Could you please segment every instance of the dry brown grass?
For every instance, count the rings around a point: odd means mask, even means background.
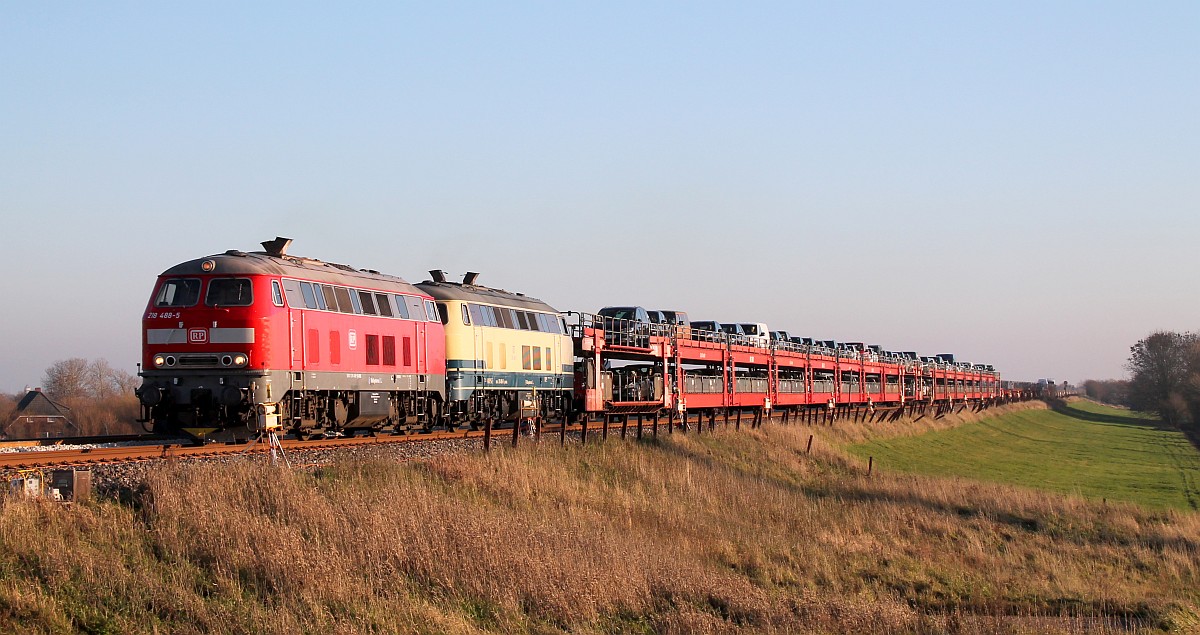
[[[336,465],[309,475],[256,465],[168,467],[154,472],[137,509],[99,502],[69,509],[8,500],[0,515],[0,629],[54,632],[578,632],[854,632],[858,633],[1085,632],[1197,628],[1200,516],[1093,503],[1026,490],[917,476],[865,476],[857,463],[820,439],[806,455],[807,427],[768,425],[760,430],[662,438],[660,442],[503,448],[490,456],[452,455],[407,465],[381,462]]]

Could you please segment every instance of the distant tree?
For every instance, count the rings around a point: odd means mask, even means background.
[[[56,361],[46,369],[42,381],[43,391],[52,399],[61,401],[72,398],[90,396],[90,387],[93,382],[91,369],[88,360],[81,358],[72,358]]]
[[[17,404],[18,400],[15,396],[3,393],[0,393],[0,425],[3,425],[12,416]]]
[[[1136,410],[1156,413],[1171,425],[1189,425],[1192,421],[1192,409],[1188,405],[1187,397],[1190,366],[1196,363],[1197,335],[1190,333],[1160,331],[1151,334],[1131,347],[1131,354],[1127,364],[1131,377],[1129,385],[1129,405]]]
[[[1082,383],[1085,393],[1089,398],[1105,403],[1124,406],[1129,406],[1129,382],[1125,380],[1088,380]]]
[[[50,398],[57,400],[66,400],[84,398],[96,400],[102,400],[125,394],[131,394],[137,385],[137,378],[129,372],[112,368],[106,359],[98,359],[91,361],[81,358],[72,358],[58,361],[47,368],[43,377],[43,389]]]
[[[105,399],[124,394],[131,394],[137,386],[137,378],[127,371],[112,368],[106,359],[96,359],[88,364],[86,388],[87,395],[94,399]]]

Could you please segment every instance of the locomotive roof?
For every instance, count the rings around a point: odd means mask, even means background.
[[[221,253],[180,263],[163,272],[163,276],[198,275],[265,275],[288,276],[332,284],[351,286],[366,286],[413,294],[421,294],[416,287],[399,277],[372,270],[361,270],[345,265],[289,255],[277,255],[264,252],[242,252],[235,249]],[[202,270],[202,263],[212,260],[215,265],[211,271]]]
[[[495,305],[554,313],[559,313],[556,309],[541,300],[522,294],[478,285],[447,282],[436,282],[427,280],[415,285],[436,299],[480,302]]]

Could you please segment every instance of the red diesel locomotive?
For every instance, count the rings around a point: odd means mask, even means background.
[[[290,239],[264,242],[265,252],[246,253],[235,250],[178,264],[160,275],[143,318],[142,386],[138,390],[144,421],[151,423],[155,432],[201,435],[224,429],[257,429],[278,423],[300,437],[402,424],[425,425],[437,419],[445,399],[445,343],[442,324],[432,297],[399,277],[286,254]]]

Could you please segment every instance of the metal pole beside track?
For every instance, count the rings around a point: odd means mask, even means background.
[[[484,426],[484,452],[490,452],[491,447],[492,425],[492,419],[489,417],[485,417]]]

